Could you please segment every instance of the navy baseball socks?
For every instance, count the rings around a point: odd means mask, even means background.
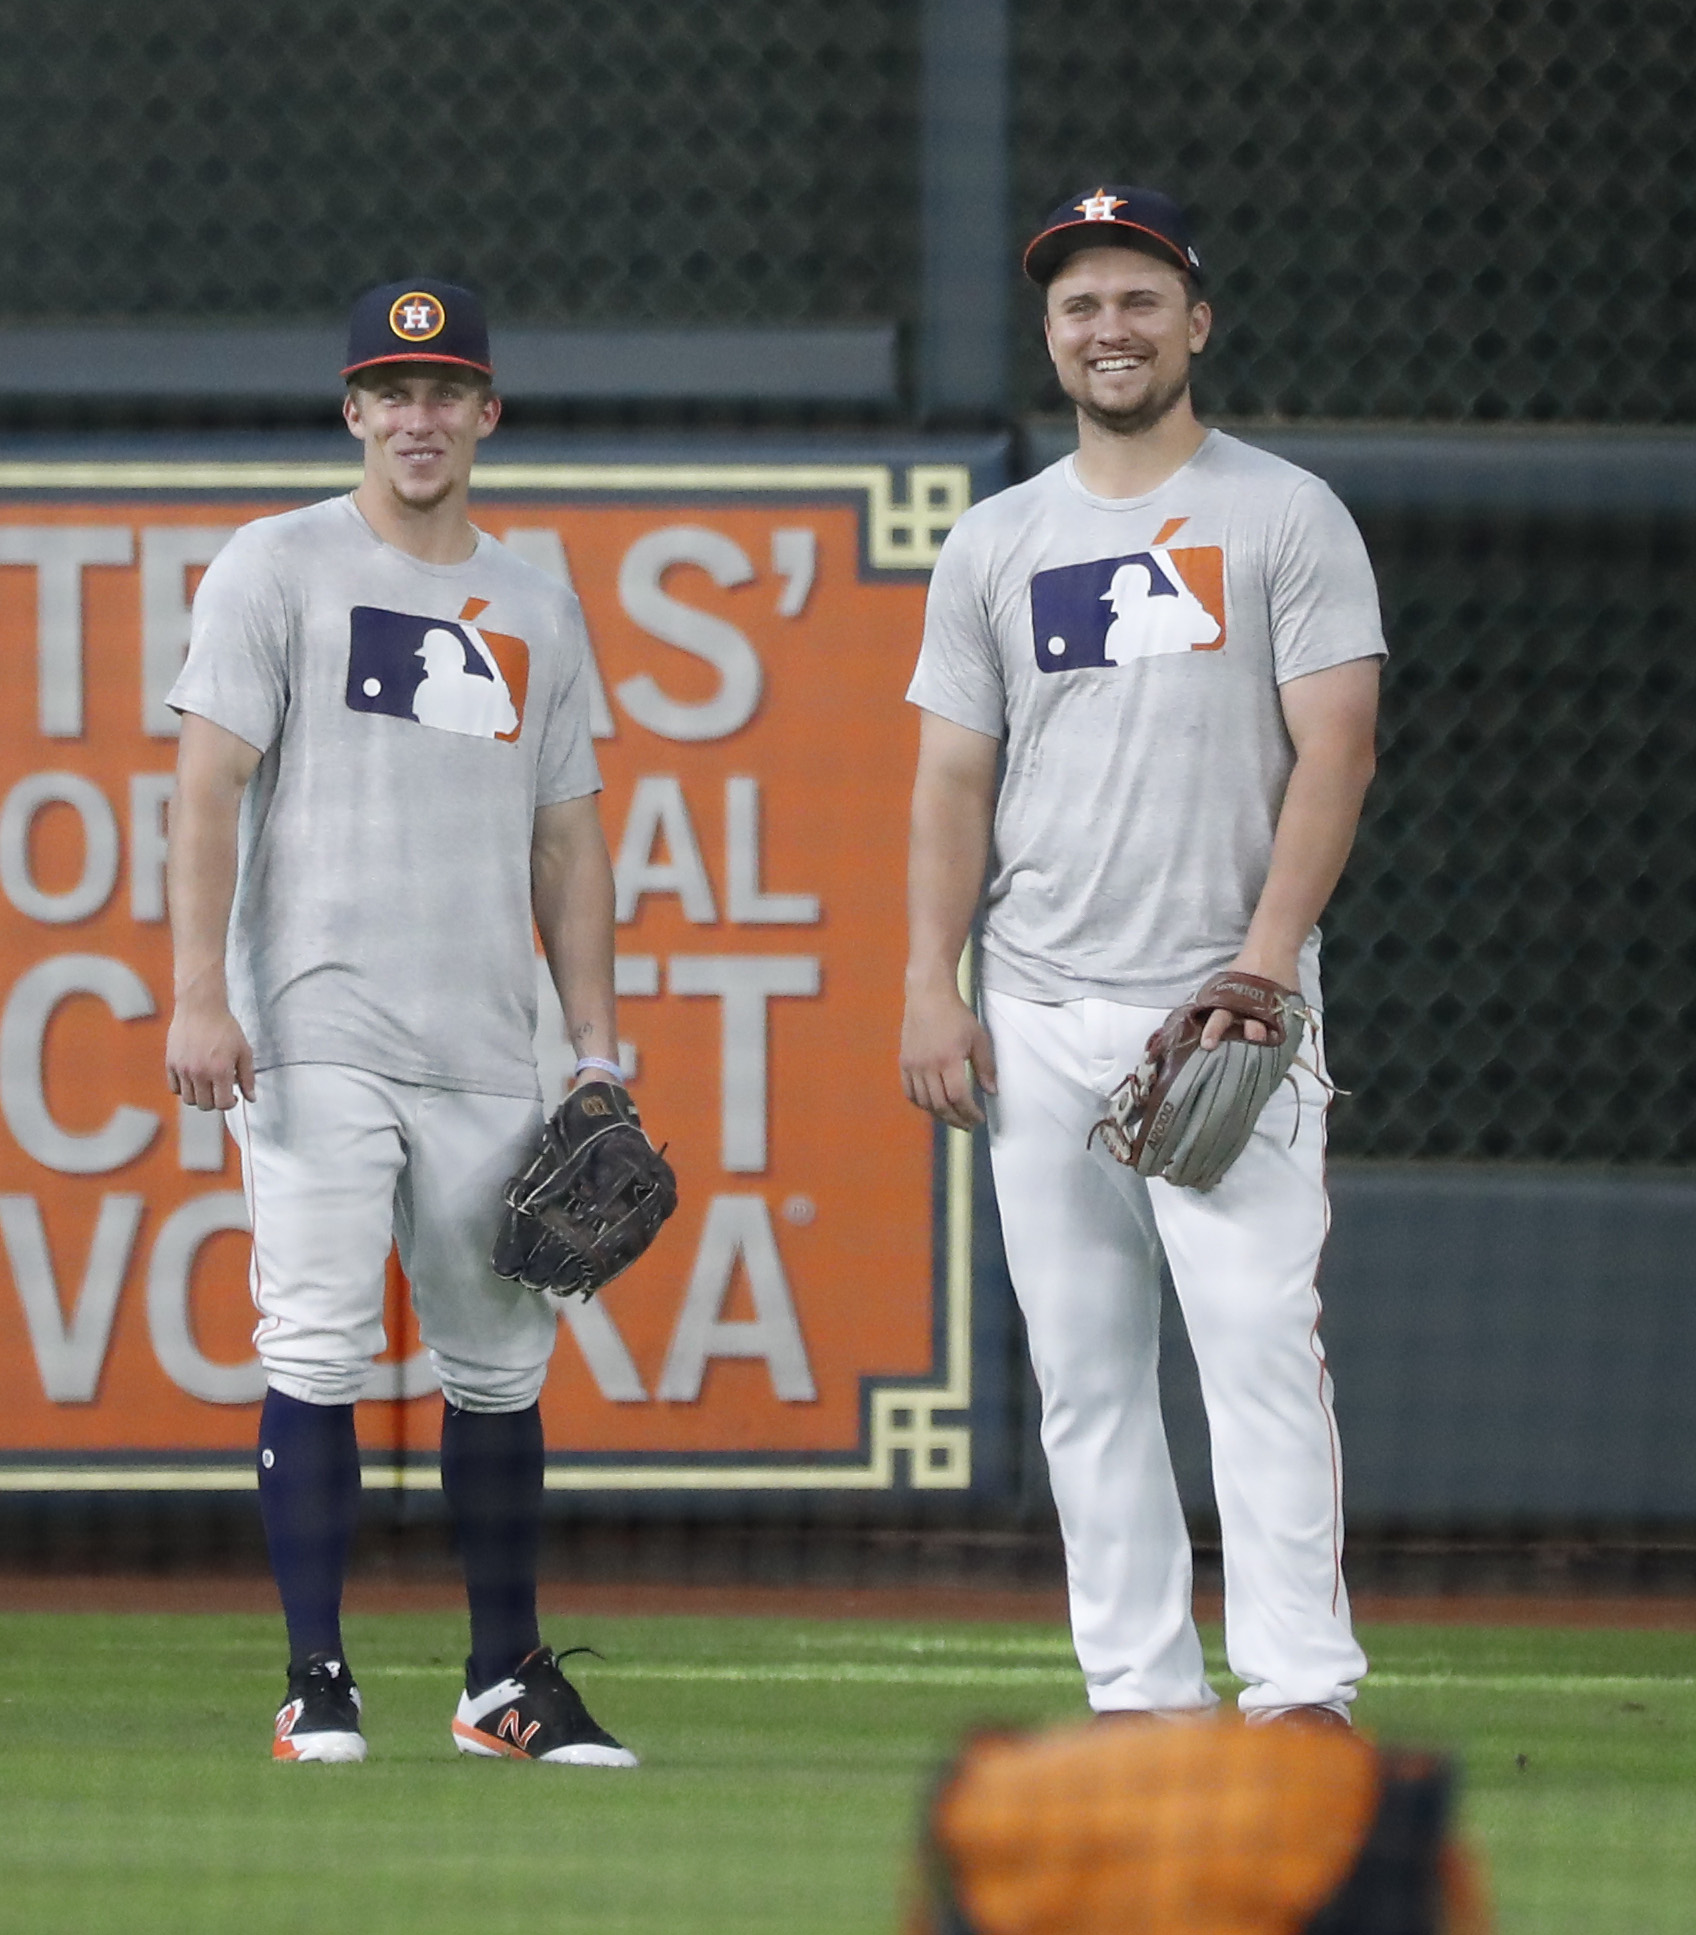
[[[268,1550],[288,1629],[290,1661],[287,1696],[276,1718],[272,1757],[285,1761],[354,1762],[365,1759],[366,1743],[360,1730],[360,1695],[343,1657],[340,1617],[343,1578],[359,1509],[360,1473],[352,1405],[314,1406],[268,1389],[261,1413],[258,1486]]]
[[[541,1644],[536,1611],[536,1588],[543,1494],[543,1434],[538,1405],[514,1412],[472,1412],[444,1401],[441,1440],[441,1477],[465,1581],[470,1616],[471,1654],[467,1662],[467,1684],[476,1689],[502,1681]]]
[[[591,1718],[578,1692],[560,1671],[555,1653],[541,1643],[536,1610],[536,1585],[543,1499],[544,1445],[539,1406],[503,1413],[470,1412],[445,1402],[440,1455],[442,1478],[463,1569],[470,1613],[471,1652],[466,1664],[466,1688],[451,1726],[455,1745],[463,1753],[531,1759],[559,1764],[634,1767],[637,1759]]]

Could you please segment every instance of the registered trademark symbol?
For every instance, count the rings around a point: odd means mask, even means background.
[[[810,1197],[803,1195],[795,1195],[787,1199],[783,1205],[782,1213],[789,1222],[798,1226],[804,1226],[812,1223],[816,1215],[816,1206]]]

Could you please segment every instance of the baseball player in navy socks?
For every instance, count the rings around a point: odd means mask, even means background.
[[[195,1107],[230,1111],[252,1218],[256,1343],[269,1377],[260,1423],[259,1500],[289,1636],[288,1688],[272,1748],[278,1760],[357,1761],[366,1757],[360,1700],[339,1630],[342,1585],[361,1492],[354,1406],[382,1349],[385,1260],[397,1241],[444,1400],[440,1470],[470,1599],[471,1649],[451,1737],[463,1753],[630,1767],[635,1757],[593,1721],[538,1632],[535,1585],[544,1482],[538,1398],[557,1331],[556,1305],[489,1268],[505,1179],[531,1157],[543,1115],[533,1054],[536,923],[584,1076],[619,1081],[613,994],[613,895],[590,731],[587,633],[571,593],[470,524],[467,495],[474,456],[499,419],[482,307],[468,291],[423,277],[367,292],[351,315],[344,418],[363,448],[363,478],[352,494],[246,525],[208,568],[195,600],[190,651],[170,700],[183,719],[167,873],[177,999],[166,1048],[170,1086]]]
[[[922,710],[910,873],[911,945],[901,1063],[908,1097],[954,1127],[987,1122],[1006,1251],[1041,1392],[1043,1441],[1064,1538],[1075,1646],[1097,1712],[1184,1713],[1213,1706],[1191,1608],[1191,1554],[1162,1427],[1156,1377],[1161,1257],[1168,1263],[1201,1374],[1224,1550],[1228,1654],[1248,1716],[1344,1725],[1365,1660],[1353,1638],[1343,1575],[1339,1453],[1314,1280],[1328,1217],[1322,1165],[1326,1108],[1316,925],[1344,865],[1372,770],[1381,635],[1375,587],[1363,543],[1344,508],[1319,479],[1196,421],[1188,381],[1212,322],[1185,214],[1161,193],[1105,186],[1054,211],[1025,254],[1026,273],[1045,290],[1047,347],[1079,423],[1077,453],[967,512],[947,539],[933,577],[912,699]],[[1305,1046],[1222,1175],[1191,1187],[1129,1165],[1130,1135],[1109,1118],[1111,1097],[1142,1068],[1148,1039],[1215,976],[1237,1010],[1201,1003],[1206,1045],[1275,1041],[1251,1004],[1305,1022]],[[985,872],[981,1019],[956,991],[956,967],[980,902]]]

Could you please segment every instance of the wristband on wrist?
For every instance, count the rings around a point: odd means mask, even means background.
[[[602,1071],[621,1082],[625,1080],[623,1068],[617,1063],[597,1057],[582,1057],[577,1060],[574,1072],[574,1077],[590,1069]]]

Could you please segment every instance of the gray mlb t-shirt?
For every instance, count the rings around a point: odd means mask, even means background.
[[[237,734],[264,755],[244,798],[228,965],[232,1009],[252,1043],[257,1069],[304,1061],[338,1062],[406,1081],[497,1094],[534,1097],[535,962],[530,893],[531,826],[536,809],[591,793],[601,785],[589,732],[588,638],[573,594],[483,533],[467,563],[430,566],[382,542],[346,497],[254,522],[238,531],[205,573],[194,602],[190,652],[168,702]]]
[[[1276,821],[1295,755],[1279,707],[1279,684],[1384,649],[1374,579],[1361,537],[1343,505],[1317,477],[1215,430],[1192,459],[1145,498],[1104,500],[1082,486],[1071,457],[968,510],[945,542],[930,585],[922,650],[907,697],[926,711],[1006,742],[983,932],[984,985],[1046,1003],[1097,995],[1132,1005],[1173,1006],[1237,955],[1266,877]],[[1318,1000],[1317,931],[1303,954],[1303,985]]]

